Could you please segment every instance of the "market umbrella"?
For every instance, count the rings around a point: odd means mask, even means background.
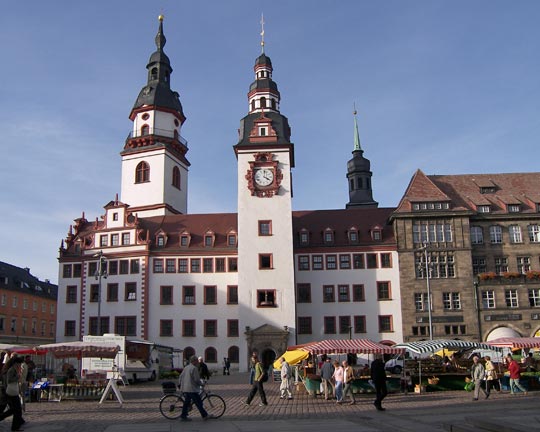
[[[302,350],[288,350],[280,356],[279,355],[273,364],[274,369],[281,369],[281,364],[280,360],[283,356],[290,365],[294,365],[309,357],[309,352]]]
[[[39,350],[44,350],[53,354],[57,358],[64,358],[75,357],[79,359],[83,357],[116,358],[115,357],[120,348],[117,344],[102,342],[92,342],[92,343],[80,341],[73,342],[66,342],[40,345],[35,348]]]

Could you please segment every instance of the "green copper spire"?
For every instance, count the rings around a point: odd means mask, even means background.
[[[357,116],[356,118],[357,112],[355,106],[354,107],[354,112],[353,110],[354,118],[354,151],[360,151],[361,149],[359,134],[358,129],[357,120]]]

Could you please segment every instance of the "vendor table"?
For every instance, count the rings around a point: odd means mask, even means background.
[[[44,389],[48,394],[48,401],[60,402],[63,395],[64,388],[64,384],[50,384]]]

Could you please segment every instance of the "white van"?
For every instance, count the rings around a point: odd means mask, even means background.
[[[420,354],[416,353],[406,350],[404,354],[397,354],[392,358],[385,363],[385,370],[393,374],[401,374],[403,370],[404,366],[404,360],[413,360],[416,358],[427,358],[432,356],[432,353],[424,353]]]

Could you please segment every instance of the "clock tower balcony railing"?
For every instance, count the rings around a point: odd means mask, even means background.
[[[160,137],[171,139],[175,139],[179,141],[183,145],[187,147],[187,141],[174,130],[170,130],[155,128],[147,128],[143,131],[139,131],[135,132],[131,131],[126,138],[126,142],[134,138],[138,138],[152,135],[157,138]]]

